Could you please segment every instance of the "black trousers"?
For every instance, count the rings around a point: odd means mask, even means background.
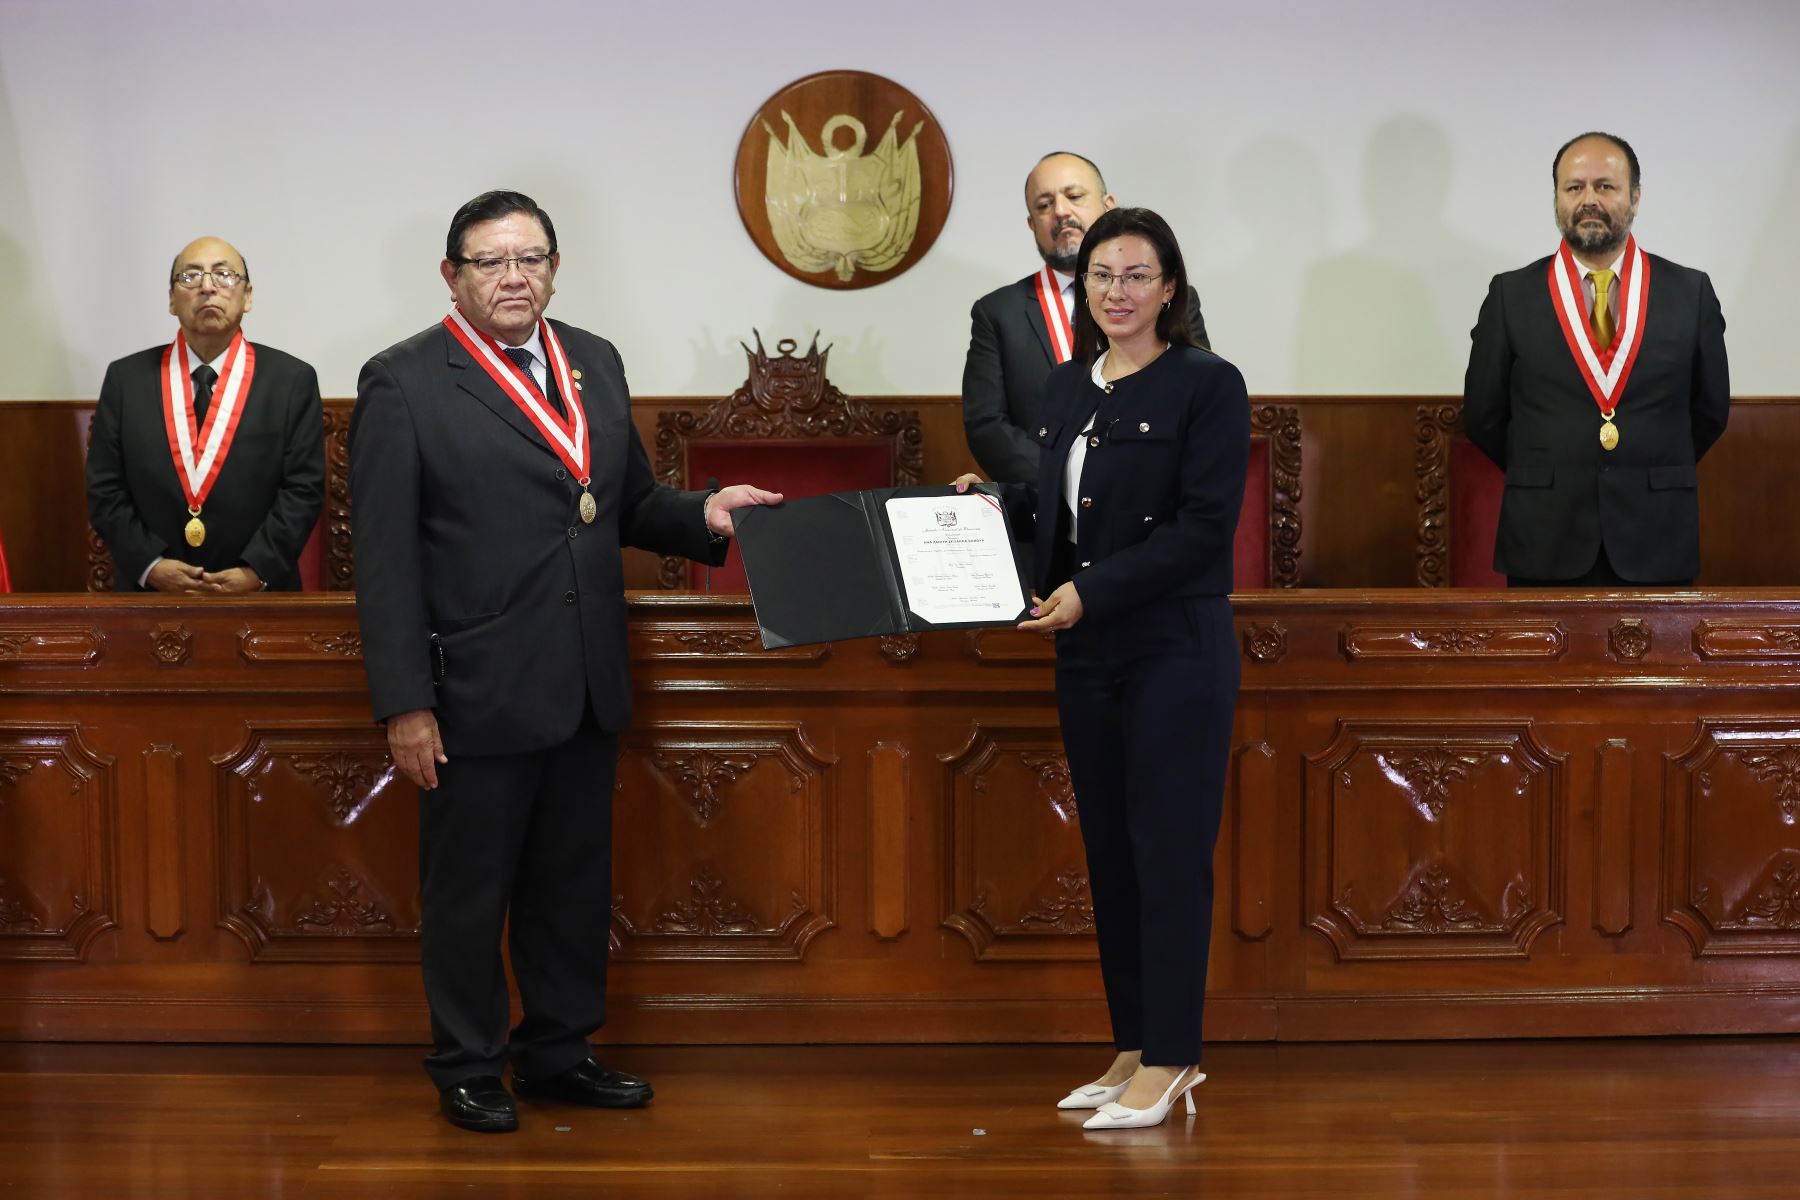
[[[1057,695],[1062,732],[1087,858],[1102,972],[1116,1048],[1139,1051],[1148,1065],[1186,1066],[1201,1060],[1201,1032],[1213,909],[1213,855],[1219,829],[1240,669],[1229,603],[1223,596],[1155,601],[1109,624],[1081,622],[1057,638]]]
[[[514,755],[455,757],[438,768],[439,788],[420,793],[422,962],[434,1047],[424,1066],[439,1089],[475,1075],[499,1075],[509,1058],[521,1075],[542,1077],[566,1069],[589,1055],[588,1037],[604,1023],[611,898],[611,822],[617,739],[600,731],[590,714],[570,741],[546,750]],[[509,999],[500,953],[503,928],[522,1002],[523,1020],[508,1035]]]

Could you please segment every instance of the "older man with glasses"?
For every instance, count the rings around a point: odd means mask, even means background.
[[[86,469],[89,520],[112,552],[118,589],[203,594],[300,589],[299,559],[323,505],[325,473],[322,407],[315,370],[303,361],[245,338],[240,325],[252,306],[252,286],[242,255],[221,239],[205,236],[184,247],[170,267],[169,310],[180,326],[172,341],[114,361],[105,374],[91,430]]]
[[[461,1128],[501,1133],[517,1128],[517,1109],[500,1076],[509,1064],[519,1096],[610,1109],[642,1106],[652,1098],[650,1083],[596,1063],[587,1040],[604,1022],[611,893],[611,808],[619,733],[629,724],[631,701],[621,546],[722,563],[733,509],[782,499],[744,484],[709,493],[658,486],[633,423],[622,359],[612,344],[574,325],[544,319],[562,257],[551,217],[526,195],[494,190],[469,201],[453,216],[440,269],[451,311],[416,335],[379,353],[363,367],[350,436],[358,611],[372,702],[398,768],[421,789],[422,966],[434,1047],[424,1062],[447,1120]],[[503,928],[524,1015],[508,1033],[509,996],[500,954]]]

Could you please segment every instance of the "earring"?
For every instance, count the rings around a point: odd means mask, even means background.
[[[1164,312],[1168,311],[1170,305],[1170,301],[1165,301],[1161,307]]]

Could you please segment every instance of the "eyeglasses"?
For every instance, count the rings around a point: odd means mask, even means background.
[[[216,288],[223,291],[231,291],[241,282],[248,282],[247,276],[227,268],[218,268],[210,270],[190,269],[176,273],[172,278],[172,284],[187,289],[197,289],[203,280],[210,276]]]
[[[1106,295],[1116,282],[1125,295],[1143,295],[1153,282],[1161,277],[1160,273],[1133,272],[1119,275],[1101,271],[1089,271],[1083,277],[1088,289],[1098,295]]]
[[[504,273],[509,266],[516,265],[522,274],[533,276],[543,274],[549,267],[552,255],[545,253],[534,253],[511,258],[499,257],[488,257],[457,259],[458,265],[471,267],[477,275],[484,277],[495,277]]]

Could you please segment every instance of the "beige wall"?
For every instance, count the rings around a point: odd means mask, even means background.
[[[835,381],[856,394],[956,392],[972,300],[1035,267],[1018,189],[1040,151],[1069,146],[1099,160],[1120,198],[1164,211],[1187,248],[1217,345],[1242,366],[1254,392],[1456,392],[1486,278],[1552,250],[1548,157],[1565,136],[1594,125],[1632,138],[1645,164],[1639,234],[1647,248],[1712,272],[1729,320],[1735,392],[1800,393],[1787,325],[1800,258],[1795,195],[1800,192],[1800,6],[1785,1],[1576,7],[1542,0],[1107,4],[918,1],[909,6],[769,0],[753,5],[522,0],[488,11],[470,0],[258,3],[0,0],[0,399],[92,396],[108,360],[170,336],[163,279],[169,256],[194,234],[216,231],[244,249],[258,287],[250,333],[316,363],[327,394],[350,394],[365,356],[442,316],[446,293],[435,269],[450,212],[479,189],[510,185],[534,194],[558,220],[565,260],[553,313],[615,339],[639,394],[720,394],[744,377],[738,338],[825,335]],[[851,294],[811,289],[768,265],[741,230],[731,192],[732,157],[746,121],[767,96],[797,76],[839,66],[886,73],[922,96],[948,131],[958,186],[948,225],[924,262],[894,282]]]

